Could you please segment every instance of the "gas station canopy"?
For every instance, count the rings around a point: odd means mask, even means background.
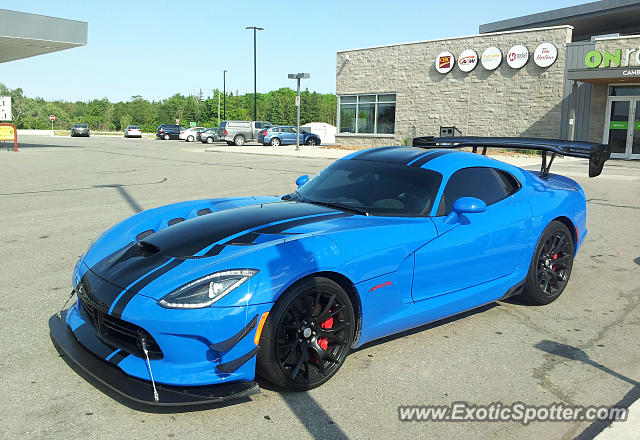
[[[26,58],[86,45],[87,41],[88,22],[84,22],[53,17],[0,9],[0,63]]]

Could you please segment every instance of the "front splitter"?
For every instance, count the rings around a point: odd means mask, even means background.
[[[154,392],[152,383],[129,376],[117,367],[94,355],[85,349],[80,343],[66,323],[66,317],[67,311],[63,311],[60,318],[56,313],[49,320],[49,325],[51,337],[54,343],[68,359],[98,381],[116,392],[133,401],[147,405],[174,406],[194,405],[212,403],[217,403],[240,399],[259,392],[259,386],[254,382],[234,382],[204,386],[196,386],[190,387],[165,385],[156,383],[159,401],[154,400]]]

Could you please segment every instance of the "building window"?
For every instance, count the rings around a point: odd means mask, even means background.
[[[630,86],[627,85],[623,86],[609,86],[609,96],[640,96],[640,86],[636,85],[632,85]]]
[[[396,94],[367,94],[365,95],[347,95],[339,97],[339,133],[378,134],[394,134],[395,122]]]

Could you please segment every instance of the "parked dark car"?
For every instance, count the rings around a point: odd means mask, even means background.
[[[202,143],[208,143],[210,144],[214,142],[219,140],[218,136],[218,132],[217,128],[208,128],[200,133],[199,135],[199,139],[200,139]]]
[[[84,136],[88,137],[90,136],[90,132],[89,128],[87,124],[74,124],[71,129],[71,136],[73,137],[80,136]]]
[[[288,144],[296,144],[297,134],[297,129],[293,126],[275,126],[261,131],[258,136],[257,141],[264,145],[270,145],[275,147]],[[300,144],[305,145],[320,145],[321,140],[319,136],[301,129],[300,132]]]
[[[157,138],[166,140],[173,139],[179,139],[180,132],[185,130],[185,128],[179,125],[171,124],[161,124],[157,129],[156,136]]]

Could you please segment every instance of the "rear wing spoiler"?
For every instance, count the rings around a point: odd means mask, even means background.
[[[548,176],[551,165],[556,155],[584,158],[589,159],[589,177],[595,177],[601,174],[604,164],[610,157],[610,148],[608,144],[604,144],[576,141],[569,141],[553,139],[509,137],[439,137],[426,136],[413,138],[413,146],[424,148],[452,148],[471,147],[474,153],[478,153],[478,148],[482,147],[482,154],[485,155],[487,148],[514,149],[519,150],[536,150],[542,152],[542,161],[540,173],[540,177],[544,178]],[[550,153],[550,160],[546,159]]]

